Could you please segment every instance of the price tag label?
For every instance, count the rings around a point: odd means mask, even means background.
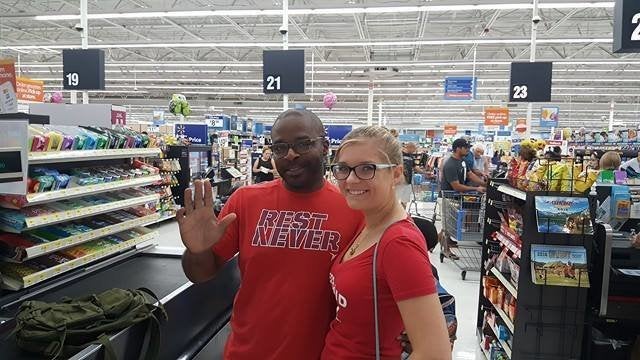
[[[625,53],[640,52],[640,1],[636,0],[616,0],[614,11],[614,33],[613,52],[618,53]]]
[[[105,90],[105,54],[103,50],[97,49],[65,49],[63,52],[63,88],[66,90]]]
[[[263,92],[266,94],[282,94],[305,93],[305,67],[304,50],[265,50],[263,53]]]
[[[509,92],[509,102],[551,102],[552,70],[552,62],[520,62],[511,64],[511,78]]]

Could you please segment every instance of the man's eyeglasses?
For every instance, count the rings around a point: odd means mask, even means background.
[[[275,157],[280,158],[285,157],[288,153],[289,149],[293,149],[294,152],[300,155],[308,153],[312,148],[315,142],[322,139],[326,139],[323,137],[316,137],[318,138],[309,139],[298,141],[294,143],[277,143],[272,145],[271,148],[272,152]]]
[[[396,167],[398,165],[392,164],[362,164],[352,167],[342,164],[336,164],[331,166],[331,171],[334,176],[338,180],[346,180],[350,175],[352,171],[355,173],[356,177],[362,180],[370,180],[374,178],[377,169],[383,169]]]

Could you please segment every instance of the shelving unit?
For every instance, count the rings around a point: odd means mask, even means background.
[[[148,157],[160,155],[160,148],[133,148],[131,149],[114,149],[92,150],[56,151],[58,152],[31,152],[28,157],[29,164],[31,165],[83,161],[87,161],[113,159],[127,159],[137,157]]]
[[[477,328],[482,329],[485,310],[496,314],[496,320],[505,325],[510,333],[512,341],[511,345],[499,339],[496,329],[492,327],[498,341],[510,359],[528,359],[536,356],[541,359],[580,359],[587,309],[588,289],[558,286],[535,285],[531,279],[531,244],[585,246],[588,258],[592,252],[592,243],[593,235],[582,234],[538,233],[535,196],[573,196],[567,193],[537,192],[525,192],[510,186],[501,180],[493,179],[487,189],[486,215],[487,221],[484,228],[482,258],[481,281],[479,289],[478,314]],[[486,278],[494,278],[488,283],[495,283],[504,289],[504,299],[508,295],[516,301],[515,318],[511,319],[499,304],[495,304],[485,297],[485,287]],[[489,260],[506,249],[508,254],[519,267],[517,285],[511,283],[510,276],[499,271]],[[518,212],[522,218],[522,235],[519,236],[502,221],[500,215],[507,209]]]
[[[3,276],[2,288],[16,291],[34,286],[55,277],[135,247],[139,244],[154,240],[158,234],[141,226],[160,220],[160,213],[152,213],[145,216],[139,214],[137,218],[111,217],[112,221],[102,221],[105,226],[80,233],[67,232],[73,235],[29,246],[20,244],[14,247],[4,246],[4,256],[0,261],[13,264],[5,264],[8,268],[25,269],[26,272],[17,271],[11,275]],[[92,217],[142,205],[157,203],[161,197],[157,194],[128,190],[158,183],[161,179],[159,173],[123,180],[18,196],[17,201],[13,203],[14,196],[9,196],[1,205],[10,211],[21,211],[17,204],[21,204],[21,208],[43,205],[50,209],[62,209],[56,212],[24,217],[21,228],[4,225],[0,226],[0,230],[16,234],[45,227]],[[126,149],[81,150],[50,152],[33,152],[28,155],[29,166],[58,164],[56,168],[64,169],[111,165],[122,165],[134,158],[159,156],[160,152],[159,148],[132,148]],[[76,247],[87,250],[84,256],[81,251],[59,263],[43,262],[38,258],[50,259],[61,256],[65,251],[75,251]],[[105,193],[117,193],[127,191],[120,196],[109,196]],[[93,196],[102,197],[106,202],[102,203]],[[116,218],[122,221],[113,224]],[[112,239],[101,242],[100,239]],[[87,197],[87,201],[83,201],[83,197]]]
[[[100,184],[74,187],[60,190],[38,193],[32,193],[25,196],[26,203],[25,207],[62,200],[97,194],[124,189],[140,186],[150,185],[161,180],[160,175],[154,175],[137,178]],[[18,207],[3,202],[2,207],[13,209],[17,209]]]
[[[159,221],[160,217],[158,213],[123,222],[88,232],[46,243],[24,248],[24,247],[15,248],[15,255],[8,260],[14,262],[21,262],[25,261],[60,250],[77,245],[106,236],[134,228],[147,225]]]
[[[142,243],[155,239],[158,234],[145,228],[137,228],[136,230],[146,233],[144,235],[110,247],[106,249],[72,260],[23,277],[21,281],[11,278],[4,278],[4,287],[11,290],[17,290],[32,286],[46,280],[63,273],[104,258]]]

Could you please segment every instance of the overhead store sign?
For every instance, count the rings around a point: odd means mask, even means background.
[[[339,145],[344,137],[353,129],[353,125],[326,125],[325,128],[326,135],[331,145]]]
[[[266,94],[292,94],[305,92],[305,65],[304,50],[263,50],[263,92]]]
[[[509,108],[487,108],[484,112],[484,125],[491,126],[505,126],[509,125]]]
[[[636,0],[616,0],[614,11],[614,31],[613,52],[640,52],[640,1]]]
[[[17,112],[18,108],[16,91],[16,87],[15,64],[13,60],[0,60],[0,113],[13,113]]]
[[[97,49],[65,49],[63,52],[63,88],[66,90],[105,90],[105,54],[103,50]]]
[[[540,123],[540,127],[550,128],[553,127],[558,127],[559,119],[559,107],[555,106],[544,106],[541,108]]]
[[[551,101],[552,71],[552,62],[518,62],[511,64],[511,74],[509,100],[511,102],[547,102]]]
[[[224,117],[223,115],[219,115],[205,114],[205,122],[207,126],[219,129],[223,129],[224,127]]]
[[[188,124],[176,123],[174,128],[175,136],[178,138],[187,139],[191,144],[198,145],[208,145],[208,126],[205,124]]]
[[[446,77],[444,84],[444,100],[471,100],[475,99],[475,97],[477,86],[477,78],[471,77]]]
[[[456,135],[458,131],[457,126],[458,125],[446,124],[448,125],[444,125],[444,135]]]
[[[398,140],[401,142],[411,142],[416,143],[420,142],[420,135],[416,134],[401,134],[398,136]]]
[[[44,83],[45,82],[24,77],[17,77],[16,80],[17,99],[20,100],[32,102],[44,102]]]

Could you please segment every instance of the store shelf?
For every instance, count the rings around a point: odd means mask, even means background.
[[[504,234],[498,231],[495,235],[495,239],[496,239],[503,245],[508,249],[514,253],[518,258],[521,258],[521,247],[520,247],[513,242],[514,241]]]
[[[492,303],[493,307],[507,327],[511,332],[513,334],[514,334],[515,328],[513,323],[506,313],[499,307],[495,304]]]
[[[149,157],[159,155],[161,151],[159,148],[134,148],[130,149],[112,149],[90,150],[76,150],[66,151],[44,152],[29,152],[29,164],[43,164],[69,162],[98,160],[111,159],[119,159],[139,157]]]
[[[106,236],[145,225],[151,222],[157,221],[161,218],[159,213],[154,214],[127,221],[69,237],[46,243],[37,245],[27,248],[16,249],[16,254],[20,257],[9,260],[15,262],[21,262],[77,245]]]
[[[171,214],[173,215],[159,216],[155,219],[153,219],[147,222],[140,226],[147,226],[163,222],[167,220],[174,219],[176,215],[175,214]]]
[[[34,217],[29,217],[25,219],[25,226],[21,231],[5,226],[1,226],[0,229],[9,232],[18,233],[23,231],[45,226],[74,220],[88,217],[122,209],[142,204],[159,200],[159,196],[155,194],[107,203],[61,212]]]
[[[20,280],[8,277],[4,277],[4,282],[2,287],[12,290],[17,290],[29,287],[63,273],[114,254],[121,251],[131,248],[139,244],[155,239],[159,233],[143,228],[137,228],[142,232],[146,232],[144,235],[110,247],[92,254],[87,255],[67,262],[24,277]]]
[[[496,187],[498,191],[521,200],[526,201],[526,194],[524,191],[517,189],[505,184],[501,184]]]
[[[482,332],[483,331],[479,328],[476,329],[476,333],[477,339],[478,337],[480,351],[486,360],[491,360],[490,357],[489,351],[485,349],[484,350],[483,344],[484,340]]]
[[[500,339],[499,336],[498,332],[494,326],[489,326],[493,332],[496,338],[501,345],[504,350],[509,358],[510,360],[512,356],[512,351],[510,346],[509,345],[506,341]]]
[[[35,193],[26,195],[26,200],[27,202],[24,207],[57,201],[113,191],[141,186],[149,185],[161,180],[160,175],[151,175],[132,179],[99,184],[94,185],[80,186],[54,191],[39,193]],[[2,204],[2,207],[11,208],[17,208],[9,204]]]
[[[491,273],[495,276],[515,299],[517,299],[517,290],[513,284],[497,269],[497,268],[493,267],[491,269]]]

